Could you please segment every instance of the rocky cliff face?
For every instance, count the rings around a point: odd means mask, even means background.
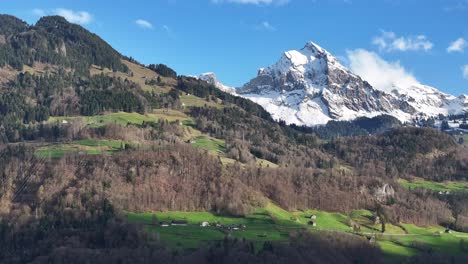
[[[389,184],[385,184],[381,187],[377,187],[379,188],[374,189],[374,196],[376,200],[380,202],[384,202],[391,198],[395,196],[395,192],[394,188],[390,185]]]

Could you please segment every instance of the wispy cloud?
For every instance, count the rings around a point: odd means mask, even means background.
[[[446,1],[450,3],[444,7],[444,10],[448,12],[457,11],[464,11],[468,9],[468,0],[455,0],[451,1]]]
[[[84,11],[75,11],[70,9],[58,8],[53,11],[53,14],[55,14],[63,17],[72,23],[83,24],[87,24],[92,23],[93,19],[92,15],[88,12]]]
[[[162,28],[163,30],[169,33],[172,32],[171,28],[169,26],[165,25],[163,25]]]
[[[458,39],[451,43],[447,49],[447,52],[451,53],[454,52],[460,52],[462,53],[467,46],[468,48],[468,43],[465,39],[461,38]]]
[[[263,5],[282,5],[286,4],[291,0],[211,0],[212,3],[217,3],[215,4],[223,3],[227,3],[244,4]]]
[[[462,68],[463,76],[463,78],[468,79],[468,65],[464,65]]]
[[[382,31],[381,35],[373,38],[372,43],[377,46],[379,50],[388,52],[393,51],[430,51],[433,47],[433,43],[429,41],[425,35],[407,36],[397,36],[394,32]]]
[[[268,31],[272,32],[278,30],[274,26],[269,23],[271,22],[265,21],[262,22],[255,27],[256,30],[264,31]]]
[[[46,14],[45,10],[38,8],[36,8],[32,10],[32,13],[37,16],[41,17],[46,15]]]
[[[394,89],[394,86],[407,87],[419,81],[410,73],[398,62],[388,62],[383,59],[376,53],[362,49],[356,49],[358,50],[347,51],[350,69],[372,85],[377,89],[389,92]]]
[[[140,27],[143,28],[152,29],[153,27],[152,23],[149,22],[149,21],[142,19],[138,19],[134,22]]]
[[[83,25],[91,23],[93,21],[93,17],[92,14],[86,11],[76,11],[69,9],[62,8],[50,9],[49,10],[38,8],[36,8],[31,11],[35,16],[41,17],[49,15],[56,15],[64,17],[66,20],[72,23],[82,24]]]

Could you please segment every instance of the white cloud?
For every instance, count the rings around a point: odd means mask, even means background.
[[[63,17],[68,21],[72,23],[83,24],[88,24],[92,22],[93,18],[91,14],[85,11],[74,11],[69,9],[60,8],[56,9],[55,9],[53,13],[55,14]]]
[[[32,12],[34,15],[41,17],[46,15],[46,13],[43,9],[37,8],[35,9],[33,9]]]
[[[464,65],[462,68],[463,76],[465,79],[468,79],[468,65]]]
[[[408,87],[419,82],[417,80],[412,74],[407,72],[403,66],[401,66],[399,62],[387,62],[378,55],[376,53],[361,49],[349,51],[347,53],[350,64],[350,69],[356,74],[360,76],[371,84],[371,85],[380,90],[391,92],[394,86],[403,87]]]
[[[395,51],[420,51],[418,50],[428,51],[432,49],[433,43],[429,41],[425,35],[409,36],[398,36],[393,32],[382,31],[381,35],[374,38],[372,42],[375,45],[382,51],[388,51],[386,52]]]
[[[262,22],[258,25],[256,27],[257,30],[272,31],[274,31],[278,30],[267,21],[264,21]]]
[[[226,3],[245,4],[264,5],[272,5],[270,4],[279,5],[283,5],[288,3],[290,1],[288,0],[211,0],[212,3],[217,3],[215,4],[222,3]]]
[[[149,29],[153,28],[152,22],[151,24],[149,21],[141,19],[137,19],[135,22],[137,25],[143,28],[145,28]]]
[[[466,40],[462,38],[459,38],[450,44],[450,45],[447,49],[447,50],[449,53],[456,52],[464,52],[464,50],[467,46],[468,48],[468,42],[466,42]]]

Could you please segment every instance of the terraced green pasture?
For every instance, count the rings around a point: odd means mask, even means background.
[[[111,154],[119,151],[123,149],[126,143],[126,142],[114,140],[107,140],[87,139],[65,143],[54,143],[41,146],[36,149],[35,154],[40,157],[57,159],[63,157],[64,155],[73,153],[90,155],[107,154]]]

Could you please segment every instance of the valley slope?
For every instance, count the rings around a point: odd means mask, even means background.
[[[96,35],[59,17],[44,17],[32,26],[12,16],[1,15],[0,69],[0,263],[272,263],[290,263],[293,255],[295,263],[309,263],[313,260],[325,263],[380,263],[396,251],[407,252],[402,258],[423,262],[434,257],[426,254],[454,255],[455,260],[467,258],[462,233],[440,234],[446,228],[468,232],[468,197],[463,190],[468,176],[468,150],[458,146],[449,135],[427,128],[401,127],[390,118],[358,120],[359,137],[321,136],[315,131],[275,121],[263,107],[243,97],[218,89],[212,74],[205,79],[178,75],[176,71],[163,64],[144,65],[118,52]],[[376,90],[335,62],[329,57],[310,61],[322,91],[303,83],[313,93],[346,96],[334,110],[366,108],[381,111],[397,107],[398,99]],[[248,225],[244,233],[234,233],[230,230],[198,227],[199,223],[205,220]],[[436,180],[442,186],[455,186],[463,191],[448,194],[414,186],[430,186]],[[389,125],[369,136],[369,122],[382,122]],[[186,221],[191,225],[165,227],[159,222]],[[410,234],[401,239],[386,238],[394,232]],[[307,54],[326,54],[313,44]],[[317,213],[319,228],[314,230],[311,215]],[[338,87],[347,80],[351,81],[347,90]],[[336,74],[331,77],[323,73],[329,67]],[[367,237],[376,232],[376,244]],[[359,99],[352,99],[354,95],[364,95]],[[296,89],[285,84],[284,89]]]

